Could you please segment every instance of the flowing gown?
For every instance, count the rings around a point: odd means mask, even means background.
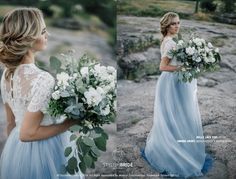
[[[0,179],[42,179],[75,178],[84,178],[81,172],[79,171],[76,176],[71,176],[62,174],[62,165],[66,163],[66,159],[64,156],[64,151],[65,147],[72,143],[69,142],[70,133],[68,131],[47,139],[29,142],[22,142],[19,138],[19,131],[26,111],[33,112],[40,110],[45,112],[51,93],[55,83],[54,78],[48,73],[39,69],[33,64],[23,64],[17,67],[11,79],[12,84],[4,79],[5,71],[3,73],[1,83],[1,92],[3,100],[3,103],[7,103],[13,111],[15,117],[16,127],[11,132],[5,144],[0,161]],[[49,116],[45,114],[43,119],[41,125],[50,125],[54,122]]]
[[[205,144],[198,139],[203,136],[203,132],[201,118],[198,106],[197,95],[197,82],[195,78],[191,83],[186,83],[179,81],[176,73],[170,72],[162,72],[158,80],[156,87],[154,109],[154,116],[153,125],[147,139],[145,148],[141,150],[141,154],[153,168],[159,172],[168,176],[187,178],[193,176],[201,176],[207,172],[212,165],[212,158],[205,153]],[[166,37],[162,43],[161,48],[161,56],[172,58],[168,55],[168,51],[177,45],[170,37]],[[170,62],[171,65],[175,65],[180,64],[173,58]]]

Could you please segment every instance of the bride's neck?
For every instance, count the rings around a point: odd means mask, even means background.
[[[173,38],[177,36],[177,34],[166,33],[168,34],[164,37],[169,37]]]
[[[23,58],[22,62],[20,63],[25,64],[34,63],[35,61],[35,56],[34,51],[33,53],[30,49],[25,55]]]

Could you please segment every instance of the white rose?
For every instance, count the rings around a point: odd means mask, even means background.
[[[196,62],[200,62],[201,60],[200,56],[199,58],[198,56],[195,60]]]
[[[115,74],[116,73],[116,69],[114,67],[110,66],[107,67],[107,72],[110,74]]]
[[[96,87],[98,88],[96,89],[98,93],[102,95],[102,96],[105,95],[105,92],[103,88],[99,87]]]
[[[82,76],[83,77],[89,76],[87,75],[89,74],[88,67],[82,67],[80,71],[80,72]]]
[[[60,92],[58,90],[52,93],[52,98],[56,100],[58,100],[60,97]]]
[[[210,51],[211,50],[207,47],[206,46],[205,50],[208,54]]]
[[[68,81],[70,78],[70,77],[67,73],[63,72],[59,73],[61,74],[57,74],[56,79],[57,77],[58,83],[59,85],[68,86],[69,85]]]
[[[217,53],[219,53],[219,48],[216,48],[215,51]]]
[[[186,49],[186,53],[189,55],[193,55],[194,53],[194,49],[196,48],[188,47]]]
[[[209,42],[208,41],[208,46],[209,48],[213,48],[213,45]]]
[[[215,62],[215,58],[211,56],[204,58],[204,61],[207,63],[214,63]]]
[[[202,44],[201,40],[200,42],[199,40],[196,44],[197,46],[201,46]]]
[[[109,114],[110,112],[110,106],[109,105],[105,105],[107,106],[103,109],[101,109],[101,115],[105,116]]]
[[[178,43],[178,45],[182,46],[184,43],[184,41],[183,40],[179,40]]]
[[[211,57],[210,60],[211,63],[213,63],[217,60],[213,57]]]
[[[85,98],[86,98],[88,106],[89,105],[96,106],[102,101],[102,97],[100,93],[92,87],[90,87],[89,90],[84,93]]]

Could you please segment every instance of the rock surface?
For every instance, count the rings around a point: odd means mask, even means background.
[[[235,69],[236,65],[235,57],[236,45],[236,26],[216,23],[201,22],[186,20],[181,20],[181,28],[185,30],[190,28],[207,40],[213,41],[219,46],[222,57],[221,69],[217,72],[204,74],[198,81],[198,98],[204,133],[205,136],[219,137],[216,141],[210,140],[206,144],[206,151],[212,155],[215,159],[214,166],[210,172],[205,176],[200,178],[213,179],[231,179],[236,178],[236,143],[235,139],[236,131],[236,77]],[[133,167],[124,167],[118,168],[118,173],[127,175],[138,176],[141,178],[149,178],[151,174],[157,178],[160,178],[159,174],[150,167],[140,156],[140,148],[145,146],[145,142],[152,125],[155,88],[158,76],[151,76],[153,77],[144,78],[138,83],[128,80],[118,80],[118,100],[117,135],[119,139],[117,146],[121,154],[120,159],[121,163],[130,163]],[[122,37],[132,36],[133,33],[136,36],[157,31],[156,36],[160,37],[158,29],[159,18],[123,16],[118,16],[118,28]]]

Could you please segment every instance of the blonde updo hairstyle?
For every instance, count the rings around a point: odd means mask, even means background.
[[[18,65],[20,65],[24,57],[32,46],[37,38],[40,37],[44,22],[42,13],[39,9],[35,8],[21,8],[10,11],[6,15],[3,19],[0,32],[0,61],[7,69],[4,77],[8,80],[9,78],[14,72]]]
[[[177,13],[171,12],[169,12],[165,14],[164,15],[161,19],[160,22],[160,29],[163,36],[162,41],[163,39],[166,35],[167,35],[169,26],[171,25],[172,21],[173,18],[178,17],[179,17]]]

